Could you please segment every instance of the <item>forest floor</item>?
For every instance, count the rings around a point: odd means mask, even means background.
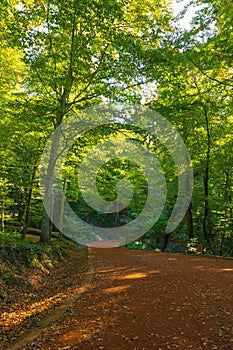
[[[89,271],[83,275],[82,283],[76,286],[72,293],[54,309],[52,313],[41,319],[35,324],[24,325],[23,334],[15,334],[11,345],[6,342],[4,348],[15,350],[35,350],[39,349],[48,350],[66,350],[70,349],[91,350],[147,350],[154,349],[158,350],[177,349],[187,350],[191,349],[222,350],[233,350],[233,260],[228,259],[147,251],[130,250],[121,247],[113,249],[91,249],[89,257]],[[68,265],[62,273],[64,278],[65,270],[69,280],[72,276],[74,267]],[[59,269],[55,278],[61,279]]]

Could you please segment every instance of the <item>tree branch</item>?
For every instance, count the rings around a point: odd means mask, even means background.
[[[74,99],[72,103],[73,104],[77,103],[78,102],[77,100],[88,88],[91,84],[95,76],[97,75],[104,60],[104,57],[106,53],[107,49],[109,46],[109,44],[108,43],[105,47],[100,59],[99,63],[96,69],[93,73],[88,83],[83,89]]]
[[[47,14],[46,18],[48,31],[49,37],[49,41],[50,49],[54,64],[54,75],[55,79],[54,86],[54,90],[56,93],[57,94],[61,96],[57,89],[57,64],[55,54],[53,47],[53,45],[51,33],[49,20],[50,10],[50,1],[48,1],[47,8]]]
[[[43,80],[40,75],[37,68],[35,66],[34,68],[39,79],[39,80],[43,86],[46,92],[51,98],[55,100],[56,99],[48,90],[46,86],[43,81]]]
[[[199,71],[209,79],[218,83],[222,85],[227,86],[233,87],[233,84],[230,84],[226,82],[223,82],[217,79],[212,77],[205,72],[204,72],[202,68],[197,65],[191,58],[192,57],[187,56],[188,60],[197,68],[199,69]]]

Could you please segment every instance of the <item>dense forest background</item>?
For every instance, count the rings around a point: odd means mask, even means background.
[[[194,175],[193,197],[185,217],[173,233],[165,234],[165,228],[177,196],[177,176],[172,158],[163,145],[144,131],[133,128],[123,129],[120,124],[111,125],[88,132],[78,140],[67,156],[63,171],[63,186],[68,200],[76,213],[92,225],[114,227],[134,219],[143,207],[147,190],[141,169],[126,161],[115,160],[102,169],[99,178],[99,191],[105,199],[112,200],[117,179],[126,178],[132,182],[135,192],[132,202],[121,214],[104,215],[87,206],[82,197],[76,182],[79,166],[85,154],[102,139],[123,134],[146,145],[159,159],[167,178],[167,195],[166,204],[160,219],[143,237],[144,247],[172,251],[195,251],[198,244],[202,244],[205,252],[223,255],[233,255],[233,242],[232,238],[233,218],[232,128],[233,118],[232,92],[233,86],[233,8],[228,0],[194,0],[190,2],[196,9],[189,31],[179,27],[179,19],[185,12],[174,18],[172,10],[172,3],[168,0],[129,0],[95,0],[90,2],[85,0],[18,1],[14,0],[3,0],[0,5],[0,112],[0,230],[4,233],[20,233],[24,238],[31,227],[40,230],[40,242],[50,242],[51,232],[60,229],[52,226],[44,210],[39,184],[39,164],[47,139],[59,125],[71,115],[88,107],[104,103],[128,103],[139,104],[161,114],[174,125],[182,137],[191,156]],[[66,225],[72,226],[72,222],[67,219]]]

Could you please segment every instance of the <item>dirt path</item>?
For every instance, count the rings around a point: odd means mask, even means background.
[[[180,349],[233,350],[233,344],[233,260],[182,255],[129,250],[122,248],[116,249],[92,249],[91,258],[96,270],[92,285],[53,325],[49,327],[33,342],[21,349],[41,349],[45,350],[66,349],[94,350],[98,349],[115,350],[151,350]]]

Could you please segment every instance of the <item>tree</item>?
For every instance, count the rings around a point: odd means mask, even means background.
[[[181,133],[192,156],[195,178],[193,201],[187,213],[188,225],[191,234],[196,236],[202,241],[201,229],[209,251],[216,252],[213,242],[218,240],[217,230],[218,222],[214,216],[218,211],[218,221],[225,211],[219,208],[219,196],[216,192],[214,186],[223,177],[219,178],[219,174],[222,173],[222,149],[227,145],[232,142],[231,131],[232,124],[231,120],[232,108],[230,102],[231,98],[232,74],[231,66],[232,60],[229,54],[232,43],[231,38],[232,34],[230,28],[222,24],[224,12],[227,17],[227,11],[219,8],[217,2],[209,1],[210,5],[202,8],[193,21],[191,30],[170,33],[170,39],[168,43],[170,54],[169,64],[164,63],[164,71],[159,80],[159,94],[155,101],[149,104],[155,109],[168,117]],[[226,177],[227,178],[228,196],[231,191],[228,170]],[[230,160],[232,155],[224,153],[224,158]],[[222,204],[222,208],[226,208],[226,203]],[[193,219],[196,219],[193,227]],[[212,25],[216,19],[215,26]],[[220,191],[222,196],[224,192]]]
[[[124,91],[144,83],[143,68],[143,49],[149,45],[154,47],[158,46],[161,31],[165,29],[169,14],[166,7],[166,1],[161,1],[157,7],[152,0],[148,0],[143,2],[133,1],[126,3],[122,1],[104,1],[98,0],[91,2],[71,0],[72,1],[53,1],[47,2],[39,1],[35,4],[24,0],[14,13],[15,19],[21,24],[13,30],[15,36],[19,35],[25,54],[25,60],[31,69],[28,87],[29,92],[40,96],[39,104],[45,106],[47,116],[55,129],[71,111],[78,110],[100,101],[102,96],[109,97],[119,95]],[[49,242],[49,218],[44,210],[41,231],[41,242]],[[51,186],[53,177],[53,166],[51,158],[44,195],[48,200],[52,198]],[[52,148],[55,156],[57,146],[54,142]]]

